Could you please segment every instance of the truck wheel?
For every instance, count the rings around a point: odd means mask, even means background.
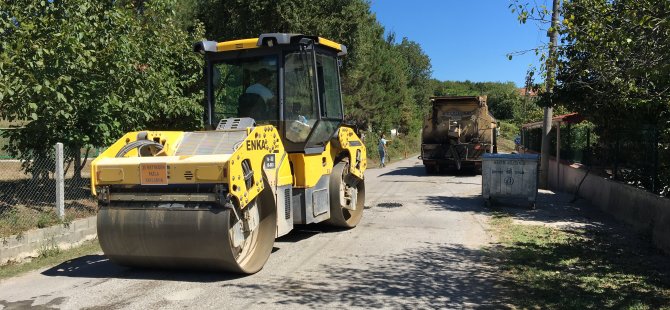
[[[425,171],[427,175],[432,175],[437,173],[437,166],[433,164],[428,164],[424,163]]]
[[[349,173],[349,162],[345,159],[334,166],[331,174],[329,188],[331,217],[325,222],[332,226],[348,228],[353,228],[359,223],[363,213],[365,202],[365,187],[364,180],[357,178]]]

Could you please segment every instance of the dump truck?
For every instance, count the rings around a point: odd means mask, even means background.
[[[440,96],[430,98],[432,104],[430,112],[426,115],[422,132],[421,157],[427,174],[448,171],[452,169],[473,169],[477,172],[481,172],[482,154],[487,153],[497,153],[496,119],[488,112],[487,96]]]
[[[323,223],[337,227],[354,228],[362,218],[365,196],[366,148],[353,129],[343,124],[343,108],[339,71],[340,57],[347,53],[346,46],[324,38],[299,34],[269,33],[253,38],[221,42],[205,41],[195,43],[193,49],[204,56],[205,110],[203,131],[140,131],[127,133],[92,162],[91,188],[98,201],[97,229],[100,246],[110,260],[121,265],[142,267],[219,270],[245,274],[255,273],[263,267],[272,250],[275,239],[290,232],[296,224]]]

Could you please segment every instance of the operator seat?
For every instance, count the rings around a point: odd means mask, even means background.
[[[267,112],[267,105],[264,99],[259,95],[255,93],[244,93],[239,97],[238,102],[239,105],[238,110],[238,117],[248,117],[252,118],[257,122],[260,120],[267,120],[268,113]]]

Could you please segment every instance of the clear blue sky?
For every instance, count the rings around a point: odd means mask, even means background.
[[[398,41],[405,37],[420,44],[425,52],[431,59],[434,79],[443,80],[502,81],[512,81],[522,88],[528,67],[532,64],[539,69],[538,58],[533,51],[520,56],[514,56],[511,61],[505,56],[511,52],[535,48],[548,41],[546,33],[533,23],[519,24],[515,14],[508,8],[510,1],[504,0],[371,0],[372,10],[387,31],[395,32]],[[540,82],[536,72],[535,83]]]

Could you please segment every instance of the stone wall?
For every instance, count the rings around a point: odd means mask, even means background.
[[[572,165],[562,164],[558,168],[555,161],[550,159],[549,184],[551,189],[574,194],[583,178],[583,182],[579,190],[578,195],[603,211],[611,215],[618,220],[627,224],[640,233],[650,236],[655,246],[670,254],[670,199],[666,198],[626,184],[589,173],[587,168],[576,164]]]
[[[96,224],[96,217],[92,216],[87,218],[76,220],[66,225],[60,225],[24,232],[23,234],[0,238],[0,266],[10,261],[20,261],[30,257],[37,257],[41,251],[57,247],[63,249],[67,249],[80,244],[85,241],[93,239],[97,237]]]

